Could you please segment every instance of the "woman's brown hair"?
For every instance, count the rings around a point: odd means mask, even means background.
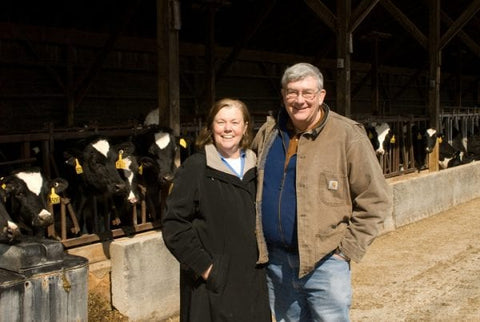
[[[224,98],[214,103],[209,112],[207,118],[206,125],[202,129],[198,135],[195,143],[197,150],[203,149],[205,145],[214,143],[213,136],[213,122],[215,117],[220,110],[225,107],[236,107],[240,109],[242,113],[243,119],[247,128],[246,129],[245,133],[240,142],[240,148],[244,150],[249,147],[253,138],[253,126],[251,122],[250,114],[246,105],[246,104],[239,100],[228,98]]]

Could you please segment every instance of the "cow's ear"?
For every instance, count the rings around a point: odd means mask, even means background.
[[[8,176],[10,177],[2,178],[0,184],[0,189],[2,189],[2,190],[7,197],[19,190],[19,184],[12,176]]]
[[[60,193],[64,191],[68,188],[68,181],[62,178],[55,178],[49,182],[49,188],[54,188],[56,193]]]

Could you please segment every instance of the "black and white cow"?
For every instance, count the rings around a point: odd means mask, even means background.
[[[427,129],[423,126],[420,126],[416,124],[411,125],[411,142],[412,142],[415,165],[418,171],[420,171],[426,168],[427,155],[432,152],[434,146],[437,139],[436,131],[433,131],[433,129]]]
[[[96,136],[78,142],[64,152],[65,163],[67,166],[65,177],[67,175],[71,188],[68,193],[72,198],[72,204],[79,219],[80,225],[83,233],[98,233],[110,229],[110,221],[114,207],[112,196],[118,195],[127,196],[127,185],[120,175],[116,167],[116,163],[118,159],[117,151],[112,147],[108,138],[101,136]]]
[[[150,111],[149,112],[145,118],[144,122],[144,126],[148,127],[153,126],[158,126],[159,122],[159,108],[157,108]]]
[[[49,197],[51,197],[53,193],[56,197],[68,187],[68,182],[61,178],[48,180],[38,168],[30,168],[32,169],[16,170],[10,175],[1,179],[1,185],[5,199],[5,206],[13,221],[20,226],[22,233],[39,237],[43,236],[45,232],[45,228],[54,223],[53,215],[49,209],[51,209]]]
[[[385,154],[389,149],[393,138],[394,140],[394,134],[391,129],[389,124],[385,122],[371,122],[364,125],[368,136],[377,155],[381,156]]]
[[[448,143],[455,149],[463,153],[464,155],[467,154],[468,148],[468,142],[467,133],[464,134],[462,131],[457,128],[457,127],[453,126],[451,129],[451,142]],[[445,139],[445,134],[444,137]]]
[[[116,210],[117,216],[113,222],[116,225],[120,225],[124,220],[126,218],[131,219],[135,212],[138,203],[142,200],[144,200],[143,194],[139,185],[141,170],[138,163],[134,145],[132,141],[128,141],[117,144],[113,147],[118,156],[116,163],[116,167],[120,175],[125,182],[126,186],[126,194],[114,195],[113,197]]]
[[[427,154],[432,152],[434,148],[437,140],[439,144],[439,165],[441,169],[444,169],[452,167],[457,166],[464,163],[463,158],[463,152],[455,148],[450,144],[448,142],[443,134],[439,134],[435,129],[430,128],[425,131],[425,150]]]
[[[113,147],[118,156],[115,165],[126,185],[126,199],[129,203],[133,204],[138,202],[140,198],[140,194],[138,185],[139,167],[135,150],[135,147],[133,143],[129,141],[117,144]]]
[[[161,127],[151,126],[141,133],[132,138],[136,148],[136,152],[139,157],[138,162],[141,169],[141,183],[146,189],[146,196],[147,210],[153,220],[159,219],[159,214],[163,206],[162,201],[164,198],[164,194],[173,179],[176,168],[175,160],[177,149],[176,139],[171,129]]]

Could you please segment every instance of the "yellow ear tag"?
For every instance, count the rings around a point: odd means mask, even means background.
[[[4,182],[1,186],[2,189],[5,190],[6,190],[6,185]]]
[[[417,140],[421,140],[422,139],[422,135],[419,133],[417,136]]]
[[[394,144],[396,141],[395,136],[394,134],[390,140],[390,143]]]
[[[439,144],[443,142],[441,141],[443,141],[441,137],[439,137],[437,141],[438,141]]]
[[[143,164],[141,164],[138,169],[138,173],[141,175],[143,175]]]
[[[52,186],[51,191],[51,192],[48,198],[50,204],[59,204],[60,202],[60,198],[58,194],[56,194],[55,190]]]
[[[187,147],[187,143],[185,139],[183,138],[181,138],[179,142],[180,146],[186,149]]]
[[[118,159],[115,164],[117,169],[126,169],[126,165],[124,160],[123,159],[122,154],[123,156],[123,150],[120,150],[119,153]]]
[[[83,169],[79,162],[77,158],[75,160],[76,166],[75,164],[75,169],[77,174],[81,174],[83,173]]]
[[[368,136],[370,140],[371,138],[372,140],[373,136],[372,132],[368,132]]]

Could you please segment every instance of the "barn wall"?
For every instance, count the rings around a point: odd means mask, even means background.
[[[0,133],[42,130],[51,122],[57,128],[66,126],[69,97],[76,104],[74,114],[74,126],[82,126],[93,123],[102,126],[126,125],[133,121],[141,122],[148,111],[157,106],[157,57],[155,39],[119,38],[114,47],[100,64],[101,68],[85,83],[81,83],[92,65],[97,58],[107,40],[108,35],[42,27],[14,26],[22,37],[6,33],[0,35],[0,58],[3,80],[0,86]],[[263,114],[280,106],[280,78],[286,66],[301,61],[314,61],[313,57],[243,50],[222,76],[218,75],[216,83],[217,98],[228,96],[244,100],[253,113]],[[381,100],[379,104],[381,113],[394,114],[411,114],[424,115],[427,93],[425,73],[403,68],[380,66],[379,71]],[[180,114],[183,122],[193,121],[195,115],[204,114],[207,108],[204,103],[206,78],[205,49],[199,45],[180,44]],[[370,64],[352,62],[352,114],[372,112]],[[324,71],[327,94],[326,101],[335,111],[335,92],[336,62],[331,60],[323,60],[315,63]],[[220,68],[231,52],[229,48],[216,48],[216,67]],[[442,96],[442,105],[453,105],[452,84],[446,84]],[[464,106],[472,106],[478,102],[478,96],[463,99]],[[442,74],[445,79],[450,79],[450,75]]]

